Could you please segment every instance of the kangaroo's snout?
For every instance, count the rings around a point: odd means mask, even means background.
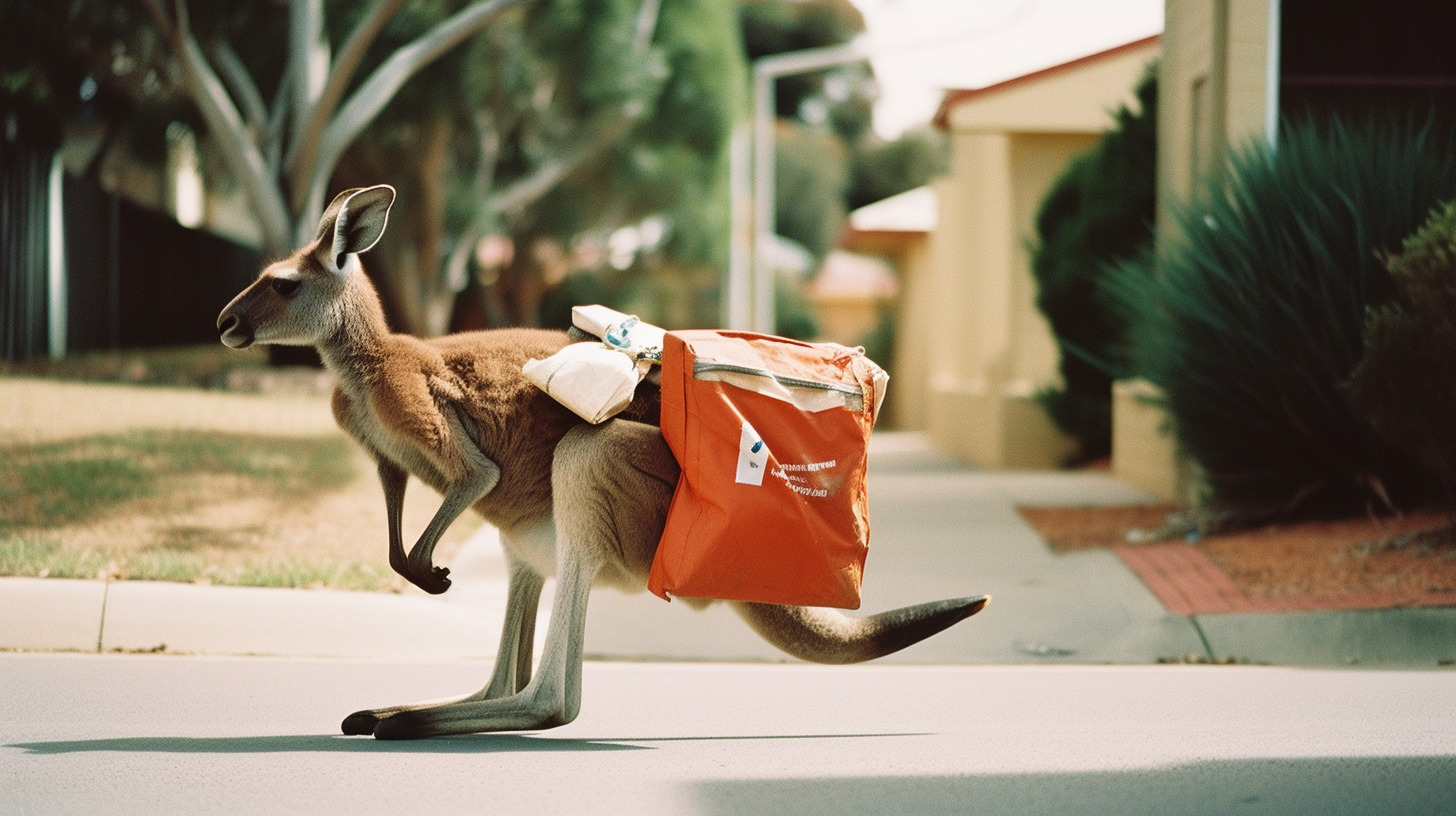
[[[232,349],[246,349],[254,343],[254,332],[250,323],[241,316],[235,313],[231,314],[225,310],[219,317],[217,325],[222,343]]]

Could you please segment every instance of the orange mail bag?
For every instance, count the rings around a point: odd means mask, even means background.
[[[683,470],[649,576],[649,589],[657,595],[857,609],[869,534],[866,481],[867,447],[877,405],[876,378],[885,374],[859,350],[831,344],[811,344],[759,334],[707,330],[669,332],[663,348],[661,429]]]

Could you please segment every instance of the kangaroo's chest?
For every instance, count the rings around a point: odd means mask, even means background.
[[[340,427],[360,445],[374,454],[401,468],[438,491],[444,492],[446,480],[439,468],[415,441],[398,433],[384,421],[366,397],[352,396],[341,390],[335,393],[333,403],[335,418]]]
[[[436,462],[441,453],[432,442],[436,437],[448,437],[447,446],[471,445],[499,468],[499,482],[473,508],[485,518],[500,527],[512,526],[551,514],[551,464],[556,443],[578,419],[540,392],[521,389],[513,397],[499,396],[491,411],[475,411],[489,418],[482,420],[466,407],[453,404],[449,395],[431,394],[433,418],[448,425],[434,433],[406,424],[402,430],[398,415],[382,416],[375,404],[382,400],[340,391],[335,395],[334,413],[340,425],[361,444],[443,494],[450,486],[449,474]]]

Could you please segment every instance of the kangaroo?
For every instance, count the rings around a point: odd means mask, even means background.
[[[217,323],[222,343],[237,350],[261,344],[313,345],[338,380],[331,407],[339,426],[374,458],[387,509],[388,560],[393,569],[425,592],[439,594],[450,588],[449,570],[432,564],[433,549],[447,527],[470,508],[499,529],[508,567],[508,599],[496,663],[483,689],[459,698],[358,711],[342,720],[343,733],[397,739],[489,731],[544,729],[573,721],[580,709],[584,630],[589,591],[596,585],[643,591],[680,471],[657,426],[657,394],[649,384],[620,417],[590,426],[529,382],[520,369],[528,359],[548,357],[572,340],[566,332],[525,329],[478,331],[425,340],[389,330],[378,296],[358,258],[382,237],[396,193],[388,184],[343,191],[323,212],[315,239],[285,259],[271,264],[220,313]],[[858,619],[833,610],[735,602],[738,614],[766,640],[794,657],[827,664],[870,660],[911,645],[980,611],[990,599],[980,596],[922,604]],[[404,549],[400,510],[410,474],[442,494],[441,506],[409,550]],[[558,581],[541,660],[533,675],[533,642],[541,589],[548,576]]]

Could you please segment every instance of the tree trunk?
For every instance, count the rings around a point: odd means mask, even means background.
[[[425,125],[421,151],[415,166],[417,194],[416,240],[417,246],[415,281],[422,323],[417,330],[431,336],[443,335],[448,329],[456,292],[451,291],[444,274],[444,259],[441,250],[445,235],[445,219],[447,182],[452,134],[451,122],[446,115],[437,113]]]
[[[494,288],[501,310],[510,326],[537,326],[539,305],[545,293],[545,283],[536,253],[537,238],[532,232],[513,234],[514,253],[510,262],[502,271]]]

